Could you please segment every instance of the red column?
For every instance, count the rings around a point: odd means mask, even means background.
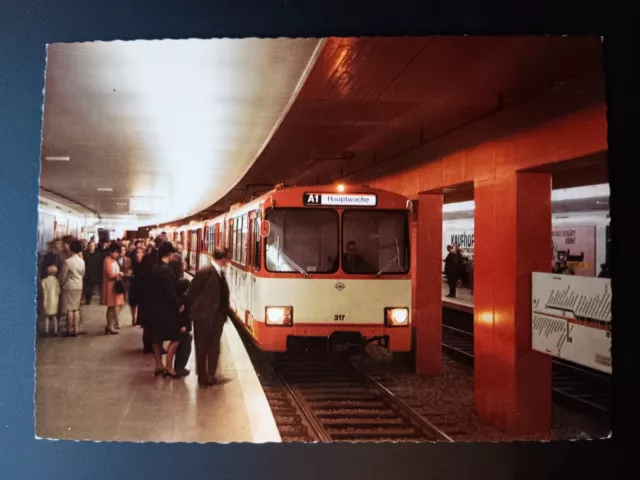
[[[436,194],[422,194],[419,196],[417,236],[415,271],[414,305],[413,320],[416,338],[416,370],[418,374],[427,375],[440,375],[442,370],[442,292],[441,288],[442,280],[442,221],[443,196]]]
[[[551,423],[551,357],[531,350],[531,272],[550,271],[552,257],[551,240],[551,178],[549,174],[531,173],[508,173],[475,185],[475,288],[474,292],[475,408],[481,417],[509,433],[520,434],[549,431]]]

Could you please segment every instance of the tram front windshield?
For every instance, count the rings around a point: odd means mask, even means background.
[[[342,239],[339,239],[339,217],[337,211],[326,209],[275,209],[268,212],[266,218],[270,223],[270,232],[266,240],[266,267],[268,271],[308,274],[337,272],[341,263],[343,271],[348,274],[360,275],[367,274],[392,274],[407,273],[409,269],[409,241],[408,216],[406,211],[388,210],[345,210],[342,215]]]
[[[333,261],[338,254],[338,213],[333,210],[309,209],[274,209],[267,213],[266,218],[270,224],[270,231],[266,241],[266,249],[265,253],[267,270],[272,272],[325,273],[333,273],[338,270]]]
[[[407,273],[409,269],[408,215],[406,211],[388,210],[348,210],[343,213],[342,220],[342,268],[345,273],[352,274],[396,274]]]

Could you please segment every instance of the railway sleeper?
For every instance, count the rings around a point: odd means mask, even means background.
[[[287,377],[307,377],[311,376],[318,377],[344,377],[344,372],[340,370],[333,370],[329,371],[325,370],[301,369],[292,370],[286,369],[280,369],[279,372],[283,375]]]
[[[331,393],[320,392],[316,393],[305,393],[304,396],[305,400],[309,402],[326,401],[346,401],[350,402],[357,401],[378,401],[377,397],[369,393],[362,393],[358,394],[354,393]]]
[[[285,374],[284,377],[290,384],[294,385],[298,385],[320,383],[328,383],[349,382],[349,379],[340,377],[313,376],[306,376],[298,377],[290,376]]]
[[[366,418],[352,418],[346,414],[345,418],[322,418],[321,421],[324,426],[338,427],[341,426],[347,427],[354,426],[366,426],[374,428],[377,427],[387,427],[391,428],[399,425],[406,426],[408,425],[406,421],[400,418],[388,418],[384,419]]]
[[[343,380],[332,382],[325,382],[321,381],[311,382],[307,382],[303,384],[297,384],[297,388],[303,389],[314,388],[350,388],[362,387],[358,384],[357,384],[350,380]]]
[[[331,428],[332,429],[327,429],[328,433],[334,438],[342,438],[342,439],[363,437],[376,438],[382,437],[389,438],[424,438],[423,434],[417,430],[412,428],[394,429],[363,429],[339,430]]]
[[[295,415],[297,410],[291,406],[290,406],[282,408],[278,407],[274,408],[271,408],[271,412],[275,415],[286,416]]]
[[[327,409],[331,408],[342,409],[350,408],[355,409],[370,409],[374,410],[387,409],[387,405],[380,401],[373,401],[369,402],[355,401],[351,402],[343,401],[309,401],[308,403],[314,410],[319,409]]]
[[[308,386],[302,386],[297,389],[306,396],[307,393],[311,394],[316,391],[322,391],[323,393],[332,394],[332,393],[345,394],[349,393],[358,394],[369,391],[365,388],[360,386],[343,386],[323,387],[319,387],[315,388]]]
[[[343,411],[314,411],[314,415],[323,421],[324,419],[343,418],[347,416],[351,418],[398,418],[397,412],[389,411],[354,410],[345,410]]]

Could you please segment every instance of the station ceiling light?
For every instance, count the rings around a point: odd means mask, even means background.
[[[96,189],[98,190],[96,191],[105,192],[112,192],[113,190],[113,188],[101,187]]]
[[[445,204],[443,206],[443,212],[446,213],[459,212],[472,211],[475,209],[475,205],[474,201],[467,201],[465,202],[460,202]]]
[[[68,162],[70,161],[70,157],[68,156],[47,156],[46,159],[47,161],[54,162]]]
[[[604,198],[610,196],[610,189],[608,184],[601,184],[597,185],[554,190],[552,190],[552,202],[559,202],[571,200],[577,200],[595,198]],[[475,201],[468,201],[445,204],[443,206],[443,213],[472,212],[475,208]],[[605,204],[608,202],[598,201],[597,204]]]
[[[610,189],[608,184],[601,184],[589,186],[579,187],[564,189],[560,189],[552,191],[552,202],[572,200],[607,197],[610,195]]]

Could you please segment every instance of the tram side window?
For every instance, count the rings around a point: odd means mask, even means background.
[[[243,219],[244,218],[240,217],[237,220],[237,237],[236,252],[237,250],[236,257],[236,261],[241,264],[242,264],[242,255],[243,251],[242,242],[242,229]]]
[[[248,223],[251,227],[248,234],[247,259],[247,266],[253,267],[255,263],[255,253],[254,249],[255,243],[255,234],[256,236],[255,227],[255,218],[248,217]]]
[[[382,274],[397,273],[406,273],[409,269],[409,238],[408,217],[406,211],[351,211],[343,212],[342,267],[345,273],[358,274],[374,274],[382,271]]]
[[[337,269],[333,261],[338,254],[338,213],[332,210],[302,209],[275,209],[268,212],[266,218],[270,223],[270,232],[266,239],[265,256],[266,270],[274,272],[334,273]]]
[[[243,265],[247,264],[248,235],[248,215],[246,214],[242,216],[241,237],[241,242],[240,247],[241,255],[241,259],[240,263]]]
[[[237,217],[234,219],[233,234],[233,253],[232,258],[235,262],[240,264],[244,264],[244,257],[243,236],[243,231],[244,217]]]
[[[262,212],[258,211],[257,216],[254,220],[254,242],[255,240],[254,249],[254,266],[255,270],[259,271],[261,267],[261,252],[260,248],[261,244],[261,232],[260,234]]]
[[[238,253],[237,242],[239,231],[238,232],[239,222],[239,217],[233,220],[232,231],[231,237],[232,236],[231,242],[232,248],[232,260],[236,262],[238,261]]]

